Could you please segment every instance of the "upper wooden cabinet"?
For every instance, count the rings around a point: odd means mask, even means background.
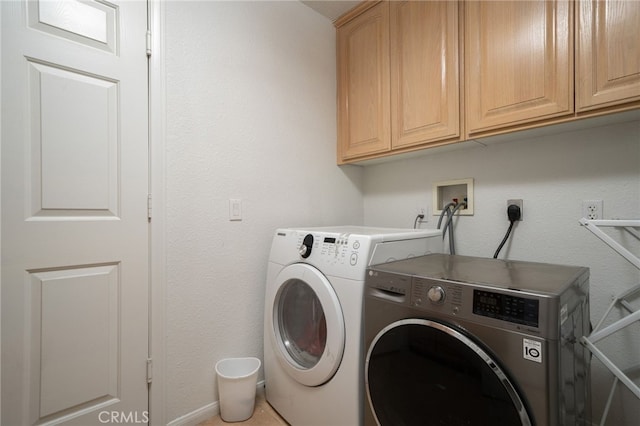
[[[578,112],[587,111],[597,108],[608,107],[640,100],[640,1],[586,1],[578,2],[577,11],[576,67],[577,71],[576,88],[577,108]]]
[[[465,1],[465,45],[466,111],[467,129],[469,134],[507,127],[573,113],[573,33],[572,0],[552,1]]]
[[[606,0],[416,1],[366,1],[337,21],[338,79],[338,163],[353,162],[470,139],[574,120],[607,113],[640,108],[640,1]]]
[[[446,139],[457,139],[460,134],[459,70],[458,3],[453,1],[393,1],[391,5],[390,45],[391,51],[391,117],[392,149],[401,148]]]
[[[389,4],[385,2],[377,4],[337,29],[338,95],[338,160],[345,160],[365,155],[388,151],[391,147],[389,113],[390,109],[389,76]]]
[[[391,151],[404,150],[441,141],[459,140],[460,132],[459,46],[458,1],[386,1],[377,4],[363,3],[364,12],[354,17],[348,16],[345,23],[337,21],[338,83],[338,161],[343,162],[353,158],[367,158]]]

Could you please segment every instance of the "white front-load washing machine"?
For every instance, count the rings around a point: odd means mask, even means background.
[[[365,274],[368,266],[442,251],[441,231],[343,226],[333,227],[298,229],[278,229],[273,238],[268,267],[265,298],[264,353],[265,392],[267,401],[292,426],[355,426],[363,424],[364,384],[363,302]]]

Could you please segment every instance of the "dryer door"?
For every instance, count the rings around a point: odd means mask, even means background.
[[[284,268],[276,278],[277,291],[273,303],[273,313],[270,317],[272,324],[269,328],[276,355],[283,369],[296,381],[307,386],[318,386],[328,381],[334,375],[340,364],[345,344],[345,329],[343,316],[338,297],[326,277],[318,270],[308,264],[293,264]]]
[[[531,421],[514,385],[488,352],[458,330],[442,323],[420,319],[406,319],[394,323],[384,328],[372,341],[366,360],[366,388],[369,405],[367,414],[372,414],[381,426],[407,424],[428,424],[504,426],[532,425]]]

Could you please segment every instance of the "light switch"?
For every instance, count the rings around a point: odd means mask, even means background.
[[[229,220],[232,221],[241,221],[242,219],[242,200],[240,199],[229,199]]]

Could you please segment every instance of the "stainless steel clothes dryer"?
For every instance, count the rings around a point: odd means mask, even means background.
[[[590,417],[589,354],[578,339],[589,332],[589,272],[588,268],[438,254],[433,254],[370,267],[365,284],[364,318],[366,355],[365,370],[365,425],[399,426],[404,425],[473,425],[502,426],[513,425],[564,426],[585,424]]]

